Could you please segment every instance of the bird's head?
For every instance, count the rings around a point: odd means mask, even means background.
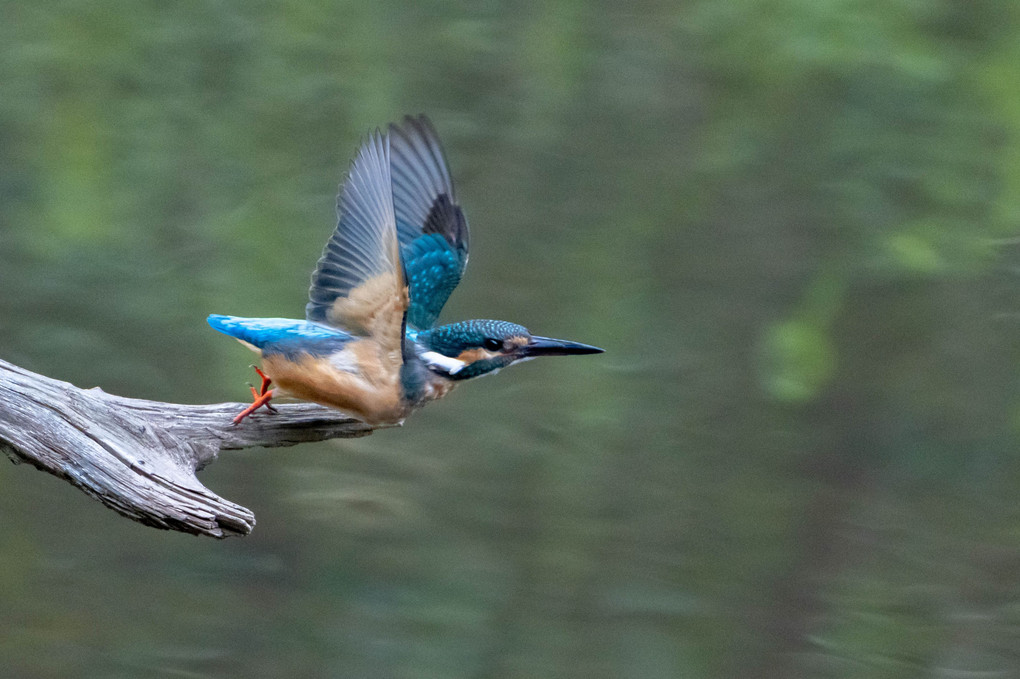
[[[512,364],[542,356],[603,353],[603,349],[584,344],[532,335],[524,326],[504,321],[492,320],[470,320],[437,327],[417,334],[415,341],[419,348],[419,355],[429,369],[436,373],[455,380],[467,379],[493,373]]]

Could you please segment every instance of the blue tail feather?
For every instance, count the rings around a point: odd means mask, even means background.
[[[247,318],[212,314],[206,319],[210,326],[221,333],[231,336],[256,347],[266,354],[280,353],[287,354],[306,353],[314,355],[322,355],[332,353],[340,349],[352,339],[351,335],[338,329],[318,323],[300,320],[277,318]]]

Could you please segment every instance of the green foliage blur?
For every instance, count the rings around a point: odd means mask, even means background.
[[[251,354],[205,326],[207,313],[300,317],[312,267],[332,228],[335,190],[363,134],[406,113],[428,112],[442,136],[472,230],[471,265],[442,318],[495,317],[523,323],[535,332],[604,346],[605,356],[537,361],[468,385],[394,429],[363,440],[226,454],[201,477],[213,490],[254,509],[260,522],[251,538],[217,543],[135,526],[54,479],[24,468],[0,467],[0,676],[475,677],[848,677],[1011,676],[1020,661],[1020,295],[1020,6],[992,0],[720,0],[450,4],[442,2],[0,2],[0,358],[61,379],[130,396],[189,402],[245,400]]]

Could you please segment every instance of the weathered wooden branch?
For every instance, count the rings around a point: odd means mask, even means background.
[[[0,360],[0,449],[17,462],[24,461],[69,482],[121,514],[150,526],[219,538],[250,533],[256,523],[252,511],[215,495],[199,482],[194,473],[215,459],[220,450],[283,446],[338,437],[356,437],[370,434],[374,427],[315,404],[280,404],[275,414],[260,411],[234,427],[231,420],[246,404],[185,405],[126,398],[108,394],[97,388],[87,390],[31,372]]]

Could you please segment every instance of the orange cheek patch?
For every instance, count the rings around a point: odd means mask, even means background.
[[[476,348],[463,351],[456,359],[459,360],[466,364],[470,364],[480,360],[492,358],[499,354],[480,348]]]

